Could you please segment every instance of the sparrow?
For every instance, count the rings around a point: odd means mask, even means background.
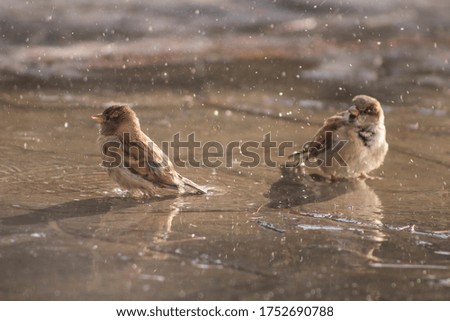
[[[166,188],[176,190],[180,193],[185,192],[185,188],[189,187],[201,195],[207,192],[205,188],[180,175],[175,169],[172,163],[164,152],[141,130],[139,119],[136,114],[128,105],[114,105],[104,110],[103,113],[91,116],[100,126],[98,142],[102,155],[102,166],[107,168],[109,176],[120,186],[136,196],[151,196],[155,195],[157,188]]]
[[[311,141],[304,144],[302,150],[294,153],[289,157],[295,160],[287,166],[301,166],[303,171],[305,166],[310,167],[319,167],[325,175],[330,175],[332,180],[339,179],[367,178],[373,179],[378,177],[369,177],[368,173],[376,169],[382,165],[388,150],[388,144],[386,140],[386,131],[384,123],[384,112],[378,100],[366,95],[359,95],[352,98],[353,105],[345,111],[339,113],[326,119],[323,126],[317,132]]]

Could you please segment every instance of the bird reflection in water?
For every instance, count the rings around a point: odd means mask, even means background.
[[[305,174],[295,168],[281,167],[281,178],[272,184],[269,191],[264,195],[271,200],[266,207],[278,209],[290,209],[288,213],[300,215],[306,219],[297,222],[308,224],[298,224],[297,228],[304,230],[313,230],[334,233],[341,231],[351,231],[362,234],[364,239],[370,243],[347,244],[344,246],[351,252],[356,253],[371,261],[381,261],[373,254],[387,238],[383,231],[384,227],[382,222],[383,214],[381,201],[372,188],[363,180],[359,179],[331,181],[327,178],[317,174]]]
[[[281,167],[281,178],[271,185],[269,192],[264,195],[271,200],[267,207],[274,208],[287,208],[314,203],[320,203],[332,200],[349,193],[362,194],[357,197],[359,204],[370,205],[379,210],[381,202],[373,190],[368,186],[364,180],[356,179],[348,180],[344,179],[335,181],[331,181],[327,178],[318,174],[304,174],[296,168],[285,167]],[[357,196],[351,198],[355,200]]]
[[[180,210],[180,206],[179,202],[175,201],[173,205],[170,206],[170,211],[165,220],[161,221],[157,232],[154,237],[153,242],[157,243],[167,241],[169,237],[172,232],[172,229],[173,219],[179,214]]]

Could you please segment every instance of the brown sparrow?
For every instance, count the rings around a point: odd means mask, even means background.
[[[155,194],[157,187],[174,189],[180,192],[184,192],[186,186],[191,187],[199,193],[206,193],[206,190],[193,182],[177,173],[172,163],[167,156],[146,134],[141,131],[139,119],[134,111],[129,106],[116,106],[108,107],[102,114],[94,115],[91,118],[101,125],[98,141],[102,154],[102,166],[107,167],[109,176],[123,188],[127,189],[132,195],[146,195],[151,196]]]
[[[326,174],[331,176],[332,180],[338,178],[371,178],[368,173],[382,165],[388,150],[388,145],[386,141],[386,131],[384,123],[384,114],[379,101],[372,97],[364,95],[358,95],[352,99],[353,105],[347,110],[339,113],[327,119],[311,141],[305,144],[302,150],[290,156],[295,159],[289,166],[307,166],[318,167]]]

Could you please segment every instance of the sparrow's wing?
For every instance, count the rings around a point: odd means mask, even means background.
[[[289,157],[294,158],[297,162],[297,166],[301,159],[306,160],[313,159],[315,158],[326,150],[331,149],[333,145],[333,141],[334,133],[348,123],[343,115],[347,112],[341,112],[325,120],[324,124],[315,135],[312,140],[306,143],[301,151],[296,152]]]
[[[139,140],[137,141],[130,141],[128,146],[122,145],[124,158],[124,167],[128,168],[133,173],[140,176],[156,185],[177,188],[180,182],[178,173],[175,170],[172,164],[166,155],[154,142],[150,140],[146,143]]]
[[[320,154],[333,147],[333,140],[337,131],[348,123],[343,116],[343,113],[340,113],[327,119],[324,124],[319,130],[313,138],[311,142],[307,146],[308,158],[315,158]]]

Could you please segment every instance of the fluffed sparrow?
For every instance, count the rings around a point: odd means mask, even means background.
[[[150,196],[154,195],[156,191],[156,187],[173,189],[179,192],[184,192],[186,186],[193,188],[198,193],[206,193],[206,189],[198,185],[177,173],[172,163],[167,156],[141,129],[139,120],[135,112],[128,106],[122,106],[116,105],[108,108],[101,114],[91,116],[95,121],[101,125],[98,139],[98,143],[102,153],[102,165],[107,168],[109,176],[123,188],[124,188],[134,195],[145,195]]]
[[[289,166],[305,166],[319,167],[325,174],[330,175],[332,180],[339,178],[373,178],[367,174],[382,165],[388,150],[388,144],[386,140],[386,133],[383,110],[378,100],[372,97],[364,95],[359,95],[352,98],[353,105],[348,109],[325,120],[324,124],[315,135],[312,140],[304,145],[302,150],[290,156],[295,160]]]

